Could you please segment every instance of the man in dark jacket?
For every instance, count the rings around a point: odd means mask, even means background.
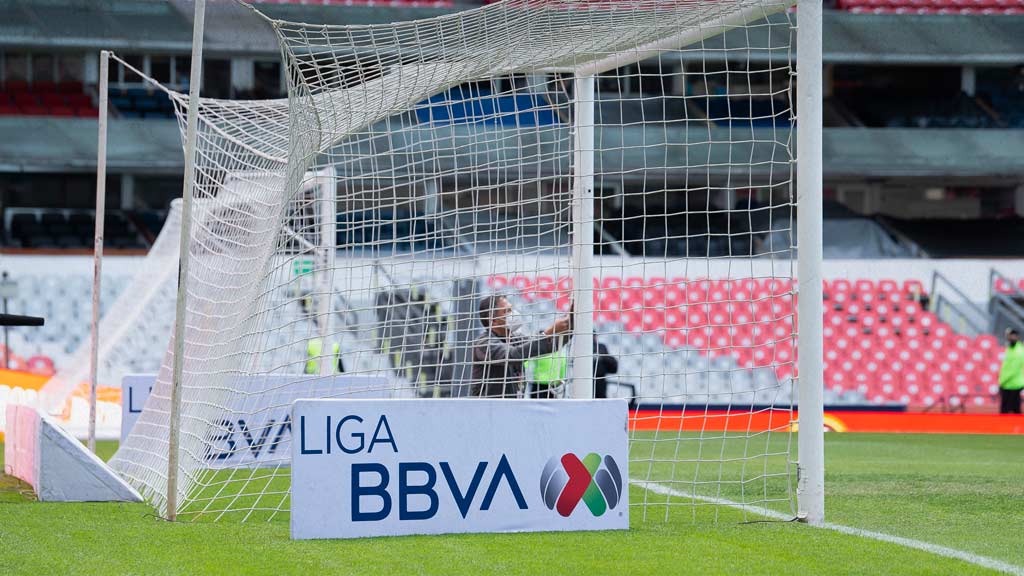
[[[572,329],[571,314],[560,318],[543,332],[533,335],[525,335],[518,332],[518,327],[510,323],[512,308],[507,299],[499,295],[492,295],[482,299],[479,306],[479,318],[486,331],[473,345],[473,364],[472,371],[473,381],[471,392],[473,397],[507,398],[516,397],[524,386],[524,360],[548,354],[560,348],[570,337]]]

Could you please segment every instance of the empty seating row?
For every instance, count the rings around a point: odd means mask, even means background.
[[[22,209],[12,209],[5,231],[5,244],[12,247],[35,248],[87,248],[93,245],[95,224],[92,212],[79,211]],[[119,212],[111,212],[106,215],[104,223],[105,245],[114,248],[145,248],[146,244],[134,226],[125,215]]]
[[[173,103],[165,93],[144,88],[112,88],[109,93],[111,105],[115,108],[120,116],[124,118],[175,118]]]
[[[94,117],[99,114],[90,95],[84,93],[82,84],[78,82],[57,83],[42,81],[29,84],[23,81],[9,80],[0,89],[0,115],[39,115]]]
[[[76,94],[83,93],[84,87],[82,83],[77,81],[69,81],[57,82],[37,80],[31,83],[23,80],[13,79],[9,79],[0,85],[0,89],[9,93],[36,92],[40,93],[55,92],[66,94]]]

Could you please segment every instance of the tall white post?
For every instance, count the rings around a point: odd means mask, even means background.
[[[104,233],[106,183],[106,155],[107,143],[109,51],[103,50],[100,54],[98,89],[99,102],[97,156],[94,250],[94,276],[93,281],[90,356],[89,420],[87,440],[89,450],[95,452],[96,413],[99,335],[102,265]]]
[[[166,501],[167,507],[167,520],[176,521],[178,489],[178,467],[182,378],[185,351],[184,346],[188,269],[190,253],[190,244],[192,189],[195,164],[197,131],[201,77],[205,7],[205,0],[196,0],[194,10],[194,21],[185,149],[185,162],[179,254],[179,264],[174,339],[172,382],[170,394],[168,460]]]
[[[799,300],[798,307],[799,388],[798,393],[799,426],[798,439],[798,512],[802,520],[815,526],[824,523],[824,462],[823,383],[822,190],[822,0],[799,0],[797,4],[797,220]]]
[[[336,359],[333,353],[333,344],[327,340],[332,333],[331,327],[333,316],[331,304],[334,295],[333,282],[336,254],[336,201],[335,174],[333,166],[317,173],[315,188],[319,194],[317,211],[320,217],[320,239],[319,254],[316,272],[317,278],[315,289],[318,295],[316,302],[316,316],[318,320],[319,336],[321,343],[321,356],[319,360],[320,375],[324,376],[336,373]]]
[[[595,76],[591,74],[583,75],[578,74],[574,81],[573,180],[573,225],[572,232],[573,300],[575,307],[575,328],[572,343],[572,366],[570,394],[572,398],[594,398],[593,373],[593,296],[594,196],[594,158]]]

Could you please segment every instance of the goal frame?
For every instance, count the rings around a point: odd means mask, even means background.
[[[796,85],[798,158],[797,167],[797,272],[800,296],[798,306],[798,429],[797,496],[798,518],[812,525],[824,523],[824,436],[823,425],[822,272],[822,4],[820,0],[794,0],[797,17]],[[747,8],[721,18],[719,26],[684,32],[629,52],[612,55],[569,71],[574,79],[573,157],[576,168],[572,184],[573,241],[572,254],[573,297],[579,313],[572,346],[571,396],[578,398],[593,398],[592,301],[593,270],[591,266],[594,240],[593,221],[595,74],[646,58],[666,49],[677,48],[700,41],[733,26],[740,26],[771,15],[763,9]],[[180,389],[183,366],[183,335],[191,221],[190,200],[196,143],[205,11],[205,0],[195,1],[190,96],[186,127],[184,193],[171,399],[167,487],[167,519],[174,520],[177,514],[178,432],[180,424]],[[322,230],[326,233],[334,227],[332,222]],[[328,333],[328,326],[321,326],[321,333]]]

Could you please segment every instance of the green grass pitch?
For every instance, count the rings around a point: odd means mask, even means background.
[[[784,522],[743,523],[741,513],[724,507],[651,506],[645,520],[640,507],[633,506],[629,532],[430,536],[338,541],[289,541],[287,516],[271,522],[168,523],[156,518],[145,504],[54,504],[34,502],[26,486],[7,476],[0,476],[0,574],[420,574],[876,574],[972,574],[989,572],[977,566],[897,545]],[[924,541],[1024,566],[1024,437],[980,436],[827,434],[827,515],[830,522]],[[631,502],[665,502],[638,487],[632,487]],[[101,456],[110,457],[117,445],[100,443]]]

